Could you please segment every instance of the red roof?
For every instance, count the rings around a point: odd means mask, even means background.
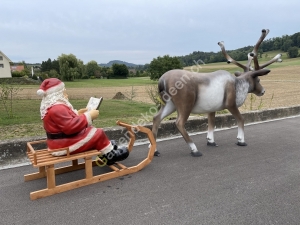
[[[20,72],[24,70],[24,65],[17,65],[15,66],[14,64],[12,67],[11,65],[11,70],[12,72],[16,71]]]

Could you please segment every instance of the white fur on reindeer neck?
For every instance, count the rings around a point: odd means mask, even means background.
[[[236,81],[236,86],[235,84],[236,92],[236,103],[237,107],[240,107],[244,102],[246,100],[249,89],[249,84],[246,80],[237,78]]]

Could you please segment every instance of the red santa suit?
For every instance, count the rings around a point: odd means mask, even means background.
[[[65,147],[69,147],[70,153],[77,153],[82,152],[87,150],[96,149],[100,151],[107,150],[105,149],[111,150],[111,143],[105,134],[102,129],[91,126],[92,122],[88,113],[86,114],[78,115],[66,105],[62,103],[58,103],[50,107],[46,115],[43,119],[44,126],[47,136],[47,143],[49,150],[54,149]],[[61,154],[58,154],[63,152],[59,152],[55,155]]]
[[[85,112],[84,114],[78,115],[78,113],[64,96],[63,91],[65,90],[63,82],[55,78],[49,78],[51,79],[44,80],[40,88],[37,93],[43,97],[40,108],[41,116],[47,136],[47,143],[49,151],[60,148],[68,147],[71,154],[77,153],[93,149],[98,149],[103,155],[109,152],[114,148],[104,132],[101,128],[96,128],[92,126],[92,120],[89,112]],[[65,155],[67,151],[52,152],[54,156]]]

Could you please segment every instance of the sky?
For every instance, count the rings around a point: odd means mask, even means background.
[[[211,52],[219,52],[220,48],[217,43],[224,40],[226,50],[231,50],[255,44],[260,36],[262,28],[271,30],[266,39],[293,34],[300,31],[300,0],[277,1],[273,0],[258,0],[246,1],[234,0],[228,1],[206,0],[79,0],[66,1],[62,0],[1,0],[0,9],[0,49],[12,62],[40,63],[49,59],[53,60],[64,54],[73,54],[85,64],[93,60],[99,63],[107,63],[112,60],[119,60],[131,63],[140,64],[150,63],[153,59],[163,55],[176,56],[187,55],[195,51]]]

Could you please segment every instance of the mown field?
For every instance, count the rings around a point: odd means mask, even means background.
[[[90,96],[103,96],[104,100],[100,109],[100,115],[98,119],[94,121],[95,126],[104,128],[114,126],[117,120],[122,120],[132,124],[151,123],[152,117],[156,110],[153,103],[148,96],[147,89],[157,83],[147,78],[132,78],[124,80],[84,80],[72,82],[65,82],[70,101],[76,109],[84,108]],[[271,71],[267,76],[261,77],[261,83],[267,91],[263,97],[259,97],[249,94],[245,104],[239,109],[243,112],[264,109],[300,105],[300,59],[287,59],[286,55],[283,55],[283,62],[274,64],[268,67]],[[40,85],[28,85],[20,87],[23,89],[18,94],[13,101],[13,108],[15,117],[12,119],[8,119],[2,103],[0,103],[0,140],[12,139],[24,137],[37,136],[43,136],[44,132],[39,114],[39,108],[40,100],[35,93]],[[196,65],[184,69],[202,72],[209,72],[221,69],[234,72],[240,69],[233,65],[228,64],[222,63]],[[119,92],[120,92],[129,98],[126,100],[116,100],[112,98]],[[262,63],[277,54],[277,52],[269,52],[267,59],[263,54],[263,58],[258,60]]]

